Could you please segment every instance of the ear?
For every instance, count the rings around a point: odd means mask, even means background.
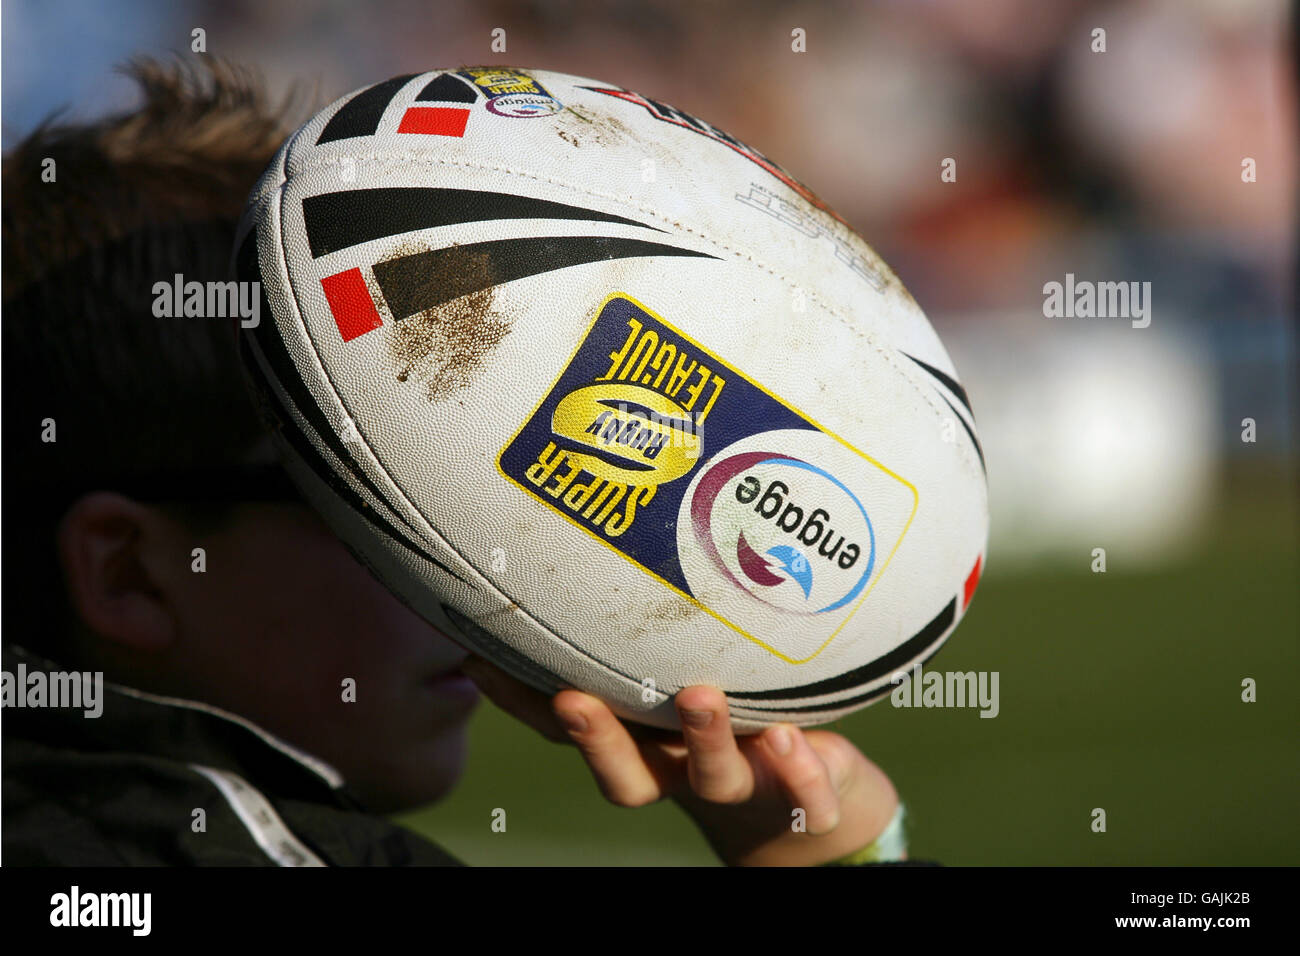
[[[81,621],[96,635],[138,650],[163,650],[176,639],[177,623],[166,598],[165,582],[158,573],[165,565],[169,550],[169,523],[159,511],[115,493],[93,492],[78,499],[65,514],[58,529],[58,548],[70,601]]]

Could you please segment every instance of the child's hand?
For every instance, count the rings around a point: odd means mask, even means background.
[[[759,734],[737,738],[731,730],[725,697],[719,690],[701,685],[679,691],[674,701],[684,729],[682,735],[624,723],[596,696],[565,689],[550,700],[481,659],[471,657],[463,669],[497,705],[553,740],[577,745],[607,799],[620,806],[640,807],[670,796],[691,815],[722,860],[730,865],[809,865],[829,862],[867,846],[883,832],[897,809],[898,799],[890,780],[845,737],[825,731],[803,731],[791,725],[777,725]],[[796,808],[803,809],[803,832],[795,832]]]

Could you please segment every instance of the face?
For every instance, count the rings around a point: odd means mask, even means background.
[[[293,744],[331,763],[372,810],[390,811],[425,803],[444,795],[460,775],[466,755],[466,723],[478,699],[475,687],[458,669],[468,654],[397,600],[357,562],[314,513],[301,504],[242,504],[219,530],[201,535],[208,570],[177,577],[172,583],[177,634],[167,654],[175,681],[197,697],[244,716]],[[196,544],[191,533],[183,554]]]

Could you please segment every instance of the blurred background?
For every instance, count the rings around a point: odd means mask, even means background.
[[[899,274],[940,332],[972,398],[988,460],[993,529],[987,571],[971,614],[933,667],[999,671],[1002,713],[988,721],[972,710],[897,710],[884,702],[835,725],[891,774],[914,816],[913,855],[954,864],[1295,864],[1300,853],[1300,727],[1295,378],[1296,77],[1292,12],[1282,0],[940,0],[792,3],[763,0],[352,3],[348,0],[121,2],[2,1],[3,143],[8,149],[54,109],[81,118],[131,106],[131,87],[113,68],[135,54],[191,56],[191,30],[205,29],[207,52],[257,68],[277,95],[298,87],[301,118],[345,92],[395,74],[464,64],[502,63],[576,73],[627,87],[711,121],[784,165],[848,220]],[[605,805],[576,757],[484,706],[474,721],[470,773],[448,801],[402,819],[473,864],[697,864],[713,858],[686,818],[670,805],[629,812]],[[1151,323],[1044,317],[1044,285],[1076,279],[1151,283]],[[490,832],[490,813],[507,809],[508,832]],[[1108,812],[1107,834],[1089,830],[1095,807]],[[1241,702],[1243,679],[1258,681],[1258,702]],[[491,51],[491,30],[505,28],[507,52]],[[1107,573],[1093,573],[1093,548],[1106,548]],[[806,30],[806,53],[791,52],[793,29]],[[956,181],[940,181],[943,160],[955,159]]]

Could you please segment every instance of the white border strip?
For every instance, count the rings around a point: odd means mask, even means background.
[[[258,844],[268,856],[280,866],[327,866],[324,862],[295,837],[264,795],[249,785],[244,779],[233,773],[196,764],[190,764],[191,768],[207,778],[222,794]]]
[[[155,703],[197,711],[218,717],[234,723],[252,732],[268,745],[288,756],[321,777],[333,789],[340,789],[345,783],[340,773],[324,761],[296,748],[243,717],[214,706],[197,701],[154,694],[106,681],[104,685],[126,696]]]

